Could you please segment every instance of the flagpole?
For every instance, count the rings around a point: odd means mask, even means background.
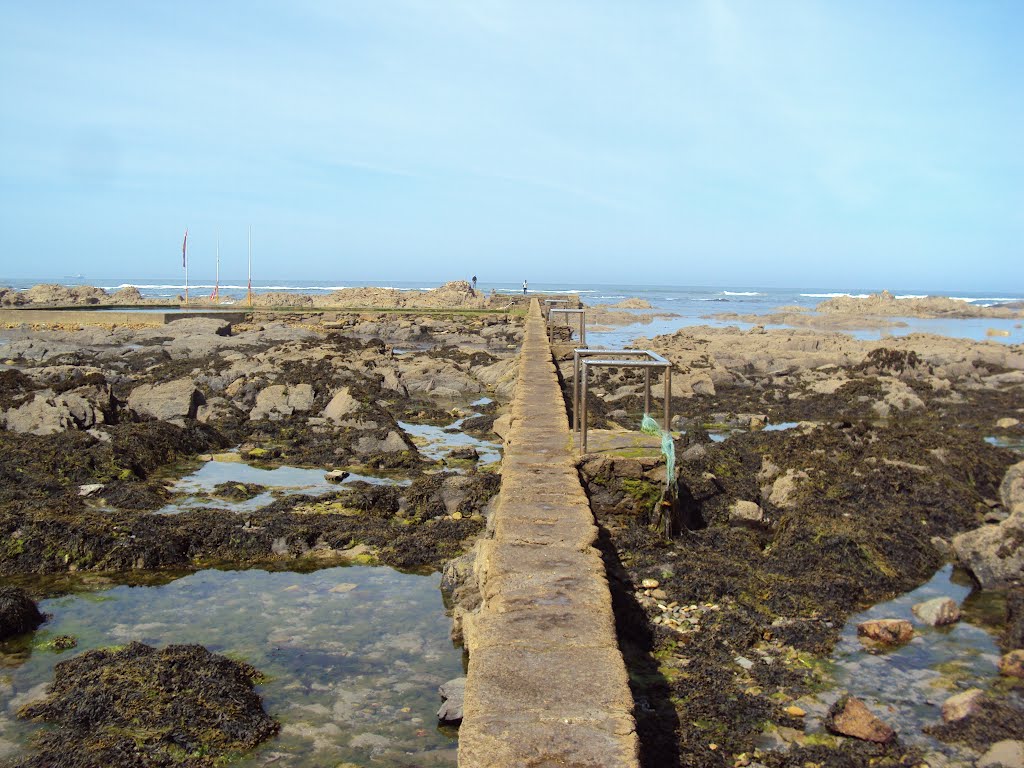
[[[189,298],[188,268],[187,255],[187,235],[188,231],[186,227],[183,243],[183,264],[185,279],[185,306],[188,306]]]
[[[248,229],[248,289],[247,293],[248,305],[251,309],[252,305],[252,297],[251,274],[252,259],[251,236],[251,225]]]
[[[219,301],[219,236],[218,234],[216,249],[216,270],[215,285],[213,293],[211,297],[215,303]]]

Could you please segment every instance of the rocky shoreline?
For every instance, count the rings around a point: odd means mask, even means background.
[[[280,307],[306,309],[325,308],[431,309],[492,310],[505,309],[524,304],[524,297],[516,295],[499,295],[475,290],[468,281],[450,281],[435,289],[406,291],[388,288],[359,287],[347,288],[324,294],[289,292],[257,292],[252,295],[252,306],[260,308]],[[41,308],[94,306],[164,306],[184,303],[185,296],[180,295],[174,300],[146,298],[133,285],[111,292],[95,286],[65,286],[57,284],[40,284],[24,290],[0,287],[0,307]],[[206,308],[215,306],[248,307],[246,302],[240,301],[229,303],[211,301],[207,295],[193,292],[189,306]]]
[[[605,555],[618,603],[620,642],[630,664],[645,764],[711,766],[983,765],[985,751],[1019,735],[1024,716],[1020,678],[992,667],[980,704],[954,726],[935,708],[935,743],[920,733],[889,734],[885,711],[864,713],[865,706],[814,695],[828,685],[829,654],[852,613],[926,583],[945,561],[960,562],[1003,608],[996,624],[1009,671],[1021,642],[1024,557],[1021,456],[985,440],[996,434],[1024,437],[1024,349],[917,334],[880,343],[809,331],[697,327],[634,343],[661,353],[673,362],[673,425],[685,432],[676,445],[679,485],[669,508],[662,505],[665,463],[622,452],[588,458],[579,467],[599,523],[606,530]],[[595,374],[588,407],[597,428],[632,424],[642,406],[642,382],[627,371]],[[953,689],[927,691],[938,704],[959,690],[957,681],[939,676]],[[571,389],[571,361],[562,363],[563,378]]]
[[[1020,738],[1021,700],[1019,651],[1024,643],[1024,495],[1021,454],[994,444],[993,437],[1024,441],[1024,348],[917,334],[878,343],[820,331],[695,327],[635,343],[672,361],[678,487],[663,504],[665,462],[628,450],[585,458],[578,469],[600,527],[622,651],[629,665],[644,766],[971,765],[1007,739]],[[409,424],[497,440],[507,425],[504,410],[514,391],[521,318],[462,304],[463,312],[417,312],[255,311],[244,324],[195,317],[157,327],[0,328],[0,575],[8,585],[0,600],[18,632],[36,621],[24,600],[51,595],[53,577],[170,575],[211,566],[307,569],[347,562],[446,570],[443,584],[458,602],[463,555],[483,532],[500,481],[494,466],[479,466],[475,449],[452,449],[437,459]],[[1000,609],[992,624],[1005,656],[961,718],[944,720],[942,704],[969,682],[946,674],[948,688],[935,691],[934,727],[925,735],[892,729],[886,713],[853,697],[827,696],[829,659],[849,618],[863,608],[916,588],[950,561],[964,566]],[[337,487],[272,493],[253,481],[220,482],[185,505],[182,477],[234,463],[264,469],[308,468]],[[643,408],[642,380],[629,371],[600,371],[591,383],[592,427],[633,429]],[[886,617],[911,624],[875,632],[892,643],[927,642],[924,620],[916,615]],[[262,739],[277,728],[259,708],[242,713]],[[197,670],[212,666],[237,678],[240,671],[194,650]],[[147,657],[153,649],[96,657],[104,665]],[[138,755],[99,752],[113,765],[134,765]],[[634,317],[648,308],[632,303],[608,311]],[[571,361],[558,363],[569,395]],[[58,754],[68,746],[55,742],[39,754]]]
[[[180,574],[210,567],[308,570],[346,563],[386,564],[396,568],[437,570],[464,551],[483,530],[486,511],[500,484],[495,465],[480,467],[476,450],[453,448],[439,458],[427,450],[408,425],[435,425],[438,433],[457,418],[462,433],[493,439],[494,421],[514,390],[521,321],[511,314],[263,314],[255,312],[252,322],[236,324],[217,319],[182,319],[160,327],[10,327],[0,333],[0,576],[39,599],[82,576],[119,579],[159,573]],[[237,506],[247,499],[267,496],[259,485],[223,482],[198,498],[179,489],[179,479],[208,465],[273,469],[312,468],[333,488],[312,492],[277,490],[256,509]],[[183,759],[171,721],[147,724],[147,757],[168,765],[211,765],[225,750],[248,749],[277,730],[257,705],[243,716],[257,723],[252,736],[233,740],[203,732],[187,736],[208,757]],[[137,765],[138,754],[105,737],[87,740],[86,748],[99,765]],[[69,751],[67,740],[44,739],[22,765],[44,765]],[[4,592],[4,625],[23,633],[25,602]],[[99,655],[114,673],[139,677],[131,659],[154,651],[143,648],[129,657]],[[66,721],[67,700],[57,709],[24,709],[24,716]],[[115,707],[101,726],[120,733],[124,726]],[[202,664],[237,675],[215,658]]]

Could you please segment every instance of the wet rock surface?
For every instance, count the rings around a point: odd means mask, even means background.
[[[260,673],[249,665],[216,655],[197,645],[173,645],[159,650],[134,641],[120,650],[93,650],[57,665],[46,699],[22,706],[18,716],[57,725],[36,737],[32,754],[12,764],[21,768],[61,765],[90,766],[209,766],[221,764],[225,757],[251,749],[278,731],[279,725],[266,714],[253,686]]]
[[[444,462],[423,456],[395,418],[445,413],[456,403],[507,390],[516,372],[506,364],[519,327],[507,317],[482,315],[412,318],[383,314],[376,320],[356,319],[342,331],[324,315],[305,322],[278,321],[231,327],[219,320],[180,320],[160,328],[12,329],[0,333],[0,350],[18,366],[0,374],[0,403],[7,428],[0,432],[0,528],[7,538],[0,551],[0,573],[51,572],[72,569],[125,570],[313,556],[331,557],[360,543],[370,547],[382,563],[439,567],[481,529],[480,511],[497,487],[496,477],[484,472],[446,479],[427,476]],[[315,499],[284,494],[246,519],[218,507],[218,500],[237,502],[266,492],[257,485],[231,481],[211,491],[208,506],[171,516],[150,514],[175,502],[166,480],[175,463],[242,443],[241,459],[268,468],[285,465],[318,467],[342,482],[350,471],[392,474],[412,483],[402,496],[356,497],[354,489]],[[376,335],[400,333],[416,324],[415,348],[398,354]],[[497,337],[506,341],[498,351],[485,351]],[[472,467],[472,457],[465,451],[462,467]]]
[[[4,640],[10,637],[28,632],[39,626],[46,619],[39,610],[36,604],[24,590],[13,586],[0,586],[0,640]]]
[[[977,742],[953,741],[954,724],[903,735],[899,738],[862,741],[827,733],[822,726],[828,711],[811,692],[829,684],[828,657],[849,615],[927,582],[953,551],[947,543],[980,526],[993,511],[1010,513],[999,487],[1019,455],[985,441],[998,419],[1017,411],[1024,396],[1024,352],[1017,348],[920,335],[874,343],[800,330],[742,332],[735,329],[693,328],[635,344],[661,352],[674,362],[672,411],[685,431],[675,443],[680,482],[670,513],[660,503],[665,466],[654,459],[611,453],[584,459],[579,468],[604,535],[605,557],[617,595],[620,641],[630,666],[645,765],[896,765],[922,762],[929,747],[944,760],[974,761],[992,742],[1005,737],[1022,706],[1016,694],[983,704],[978,713],[965,718]],[[590,383],[591,426],[638,425],[642,409],[642,383],[628,373],[598,370]],[[915,638],[908,604],[895,625],[877,633],[896,646],[852,644],[868,659],[863,675],[886,675],[886,654],[927,643],[950,628],[923,625]],[[987,690],[996,680],[995,656],[979,685]],[[562,368],[567,404],[571,404],[571,362]],[[1004,616],[993,628],[1009,635],[1016,623]],[[914,694],[931,700],[935,721],[944,695]],[[760,429],[763,422],[793,427],[775,431]],[[667,513],[675,534],[665,537]],[[932,671],[918,685],[941,676]]]

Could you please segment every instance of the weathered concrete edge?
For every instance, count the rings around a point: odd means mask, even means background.
[[[161,326],[176,320],[195,318],[212,318],[234,323],[241,322],[246,318],[246,313],[241,311],[202,310],[178,312],[169,312],[161,310],[148,310],[130,311],[84,308],[75,310],[57,309],[0,309],[0,324],[43,324],[112,325],[130,325]]]
[[[632,768],[638,765],[638,748],[627,672],[616,642],[610,593],[603,563],[595,544],[598,532],[576,472],[568,421],[545,328],[537,301],[532,302],[519,362],[519,374],[502,470],[502,492],[491,524],[491,538],[480,543],[474,568],[481,598],[481,608],[463,618],[466,647],[470,653],[465,706],[459,741],[460,768],[563,765]]]

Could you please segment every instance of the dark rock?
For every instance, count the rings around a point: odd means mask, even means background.
[[[45,618],[38,608],[35,602],[20,588],[12,586],[1,586],[0,591],[0,640],[34,630],[44,622]]]
[[[260,674],[250,665],[213,654],[199,645],[173,645],[160,650],[134,641],[120,650],[93,650],[57,664],[47,698],[24,706],[18,716],[44,721],[58,726],[44,732],[34,743],[35,751],[15,764],[21,768],[40,768],[53,765],[154,766],[219,766],[229,755],[251,749],[278,731],[279,725],[265,713],[253,684]]]

